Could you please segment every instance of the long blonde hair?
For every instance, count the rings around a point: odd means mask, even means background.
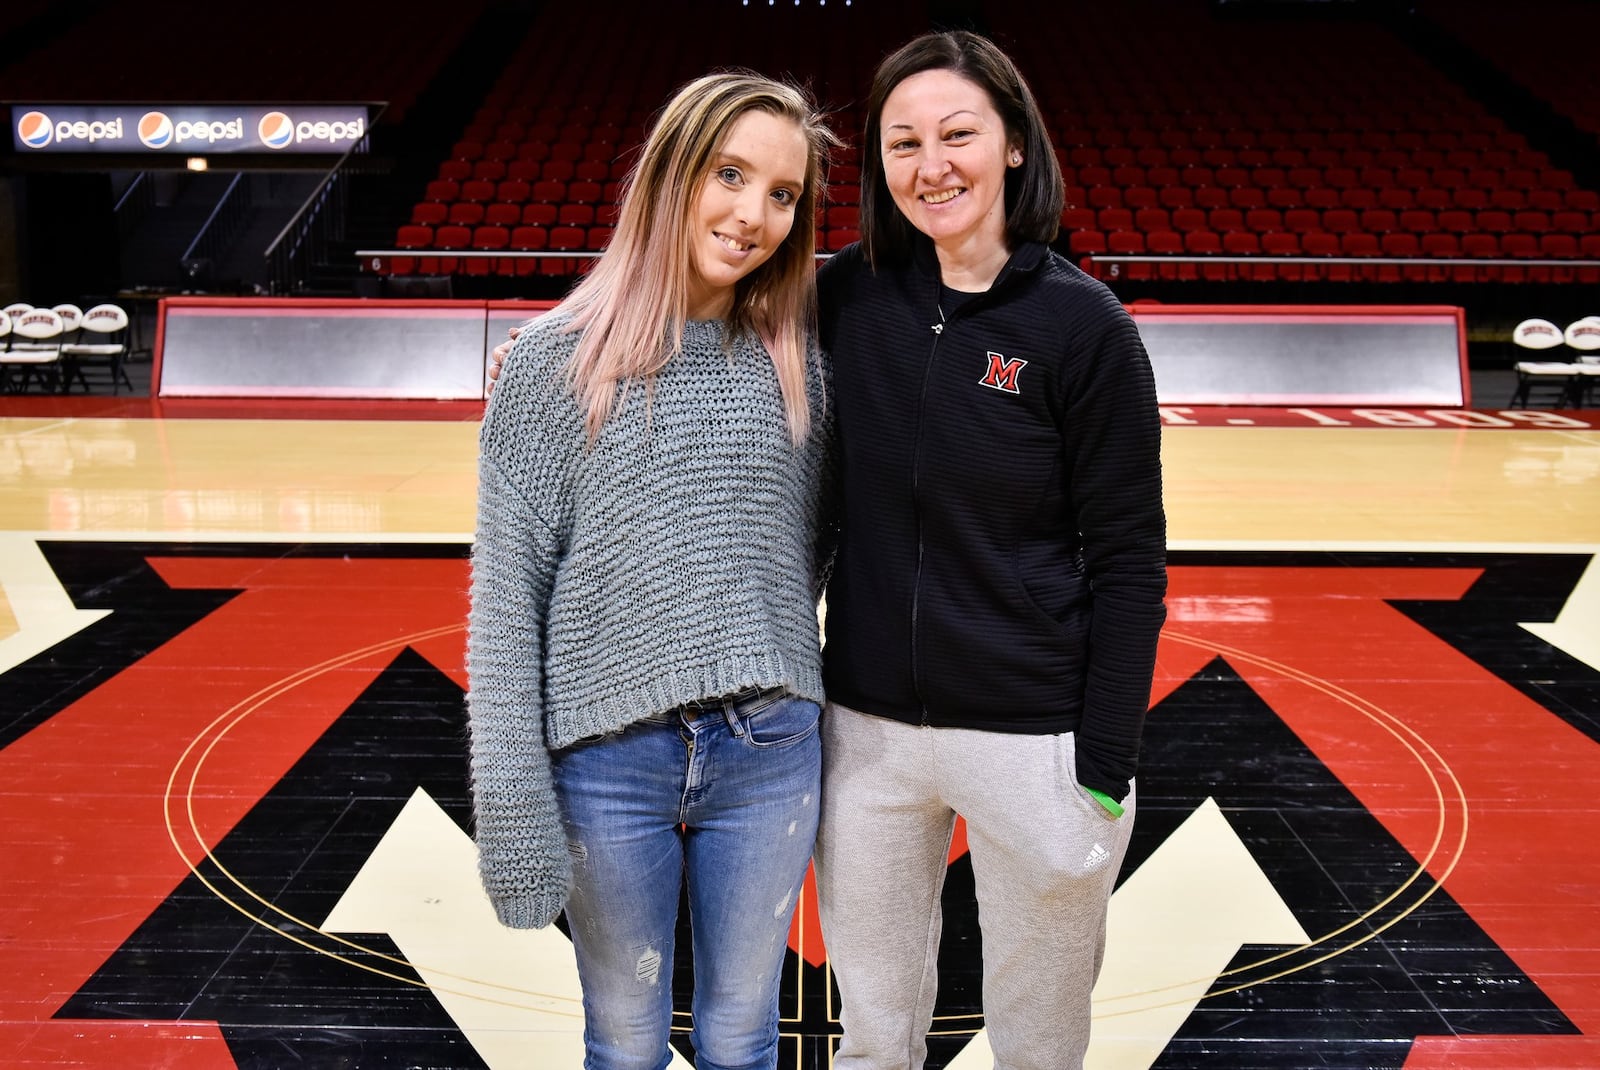
[[[806,387],[807,337],[815,322],[815,218],[827,149],[838,143],[804,90],[745,70],[706,75],[683,86],[666,105],[654,125],[627,181],[613,238],[595,266],[558,307],[571,314],[568,330],[583,332],[567,367],[568,382],[586,412],[585,423],[591,442],[597,438],[622,389],[637,381],[647,384],[681,350],[693,267],[689,221],[712,160],[734,123],[748,110],[761,110],[796,123],[806,139],[808,156],[804,188],[797,199],[791,231],[768,261],[736,284],[729,336],[752,330],[765,342],[774,364],[792,440],[802,442],[809,429],[810,415]]]

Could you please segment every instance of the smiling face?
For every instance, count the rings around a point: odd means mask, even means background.
[[[691,268],[689,314],[692,319],[724,318],[733,308],[736,284],[766,262],[787,238],[794,224],[809,161],[807,141],[798,123],[754,108],[735,119],[721,147],[714,154],[689,216]]]
[[[1005,180],[1007,169],[1021,161],[990,96],[976,83],[948,69],[930,69],[906,77],[888,95],[882,108],[880,149],[889,193],[898,209],[916,229],[929,236],[941,250],[962,250],[969,254],[991,248],[1005,248]]]

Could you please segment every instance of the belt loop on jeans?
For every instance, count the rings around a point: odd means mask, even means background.
[[[736,708],[737,700],[735,696],[729,696],[722,702],[722,710],[725,720],[734,736],[741,739],[745,736],[745,729]]]

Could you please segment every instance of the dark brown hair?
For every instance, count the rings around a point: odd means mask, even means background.
[[[1052,242],[1058,234],[1064,194],[1060,169],[1043,116],[1029,86],[1009,56],[985,37],[966,31],[946,31],[920,35],[884,59],[876,70],[870,95],[863,139],[860,208],[863,248],[870,264],[905,261],[912,247],[915,230],[894,203],[888,187],[882,157],[882,112],[888,96],[906,78],[928,70],[948,70],[970,81],[986,92],[1003,122],[1008,143],[1021,148],[1023,164],[1007,170],[1005,182],[1005,235],[1008,249],[1029,241]]]

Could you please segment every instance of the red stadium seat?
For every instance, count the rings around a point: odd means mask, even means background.
[[[560,204],[566,200],[566,182],[545,178],[534,184],[531,190],[531,198],[535,201],[552,204]]]
[[[1591,225],[1588,213],[1571,210],[1560,210],[1551,214],[1551,229],[1558,232],[1579,236],[1590,230]]]
[[[518,203],[528,200],[531,193],[531,185],[527,180],[509,178],[500,182],[496,188],[496,199],[503,202]]]
[[[1296,257],[1304,255],[1299,237],[1293,233],[1278,231],[1264,234],[1261,239],[1262,252],[1268,256],[1281,257]],[[1298,264],[1277,264],[1271,265],[1277,277],[1287,281],[1300,281],[1305,278],[1305,266]]]
[[[1260,239],[1256,234],[1245,231],[1233,231],[1222,235],[1222,252],[1230,256],[1257,256],[1263,252]],[[1265,281],[1269,281],[1276,277],[1275,266],[1268,264],[1232,264],[1234,277]]]
[[[1094,210],[1086,207],[1068,207],[1063,210],[1060,219],[1060,224],[1063,230],[1074,231],[1092,229],[1096,226],[1097,214]]]
[[[1172,256],[1184,255],[1183,236],[1172,230],[1157,230],[1146,235],[1146,247],[1149,254]],[[1185,263],[1168,263],[1157,265],[1157,275],[1164,279],[1192,279],[1198,277],[1198,271],[1194,265]]]
[[[829,228],[825,233],[824,247],[825,251],[837,252],[860,238],[859,230],[852,228]]]
[[[1285,211],[1283,215],[1284,224],[1287,230],[1295,233],[1303,234],[1322,230],[1321,213],[1311,208],[1298,208]]]
[[[1191,189],[1181,186],[1167,186],[1159,188],[1159,206],[1174,210],[1181,208],[1192,208],[1195,204],[1194,194]]]
[[[484,210],[483,223],[489,225],[509,227],[518,225],[521,220],[522,208],[520,204],[503,203],[499,202],[486,206]]]
[[[1185,252],[1190,255],[1201,256],[1213,256],[1222,254],[1222,244],[1220,235],[1208,230],[1191,230],[1184,235]],[[1223,263],[1202,263],[1198,266],[1200,276],[1211,281],[1225,281],[1233,276],[1232,265]]]
[[[448,221],[448,206],[439,202],[428,201],[419,203],[413,206],[411,214],[410,222],[417,225],[435,226]]]
[[[1511,213],[1497,209],[1485,209],[1477,212],[1475,218],[1476,229],[1496,234],[1504,234],[1510,232],[1514,229]]]
[[[1238,209],[1230,207],[1213,208],[1208,214],[1207,219],[1208,228],[1220,234],[1225,234],[1244,231],[1247,229],[1243,213]]]
[[[479,224],[483,221],[485,213],[485,207],[482,203],[463,201],[459,201],[449,206],[448,223],[464,226],[474,226]]]
[[[1401,229],[1419,234],[1431,232],[1439,228],[1434,212],[1424,209],[1410,209],[1401,212],[1398,217],[1398,224]]]
[[[513,227],[510,238],[509,248],[520,251],[543,251],[548,245],[548,233],[543,226],[525,226]],[[515,273],[520,276],[540,273],[540,258],[516,258],[511,261],[515,266]]]
[[[595,221],[593,204],[570,202],[559,206],[557,220],[558,225],[586,227],[593,225]]]
[[[1317,231],[1301,235],[1302,248],[1308,256],[1335,257],[1341,255],[1339,236],[1327,232]],[[1349,265],[1337,264],[1311,266],[1307,268],[1307,278],[1320,278],[1332,281],[1348,281],[1354,277]]]
[[[557,222],[558,210],[557,206],[551,203],[535,201],[525,204],[522,208],[521,222],[525,225],[548,227],[553,225]]]
[[[1494,259],[1500,257],[1501,251],[1495,235],[1484,233],[1470,233],[1462,236],[1461,245],[1463,257],[1471,259]],[[1491,265],[1463,265],[1456,269],[1456,281],[1499,281],[1502,277],[1502,268]],[[1471,271],[1470,275],[1464,275],[1464,271]]]
[[[1378,205],[1397,212],[1411,209],[1417,206],[1416,195],[1411,189],[1397,186],[1380,189],[1378,196]]]
[[[838,205],[827,208],[825,214],[825,225],[829,228],[846,228],[859,229],[859,207],[853,203],[846,205]]]
[[[1133,212],[1126,208],[1120,207],[1108,207],[1099,210],[1096,217],[1096,224],[1099,229],[1109,234],[1113,232],[1135,230]]]
[[[1272,208],[1255,208],[1245,213],[1245,224],[1248,229],[1259,234],[1266,234],[1282,231],[1284,227],[1283,215],[1279,210]]]
[[[1529,209],[1524,209],[1513,214],[1512,223],[1515,230],[1538,235],[1548,233],[1552,228],[1550,215],[1546,212]]]
[[[1108,250],[1111,254],[1124,255],[1145,255],[1147,251],[1145,240],[1141,233],[1130,229],[1116,231],[1109,234],[1107,240]],[[1154,265],[1146,262],[1129,264],[1112,265],[1122,277],[1134,280],[1148,280],[1156,275]]]
[[[1539,253],[1544,258],[1552,260],[1570,260],[1579,258],[1579,242],[1573,235],[1561,233],[1545,233],[1539,237]],[[1600,275],[1600,269],[1575,269],[1571,267],[1551,266],[1550,271],[1550,281],[1560,283],[1578,280],[1580,271],[1588,271],[1592,277],[1580,281],[1594,281],[1593,276]]]
[[[1246,211],[1266,207],[1266,194],[1263,189],[1253,186],[1245,186],[1228,189],[1229,204],[1233,207]]]
[[[1134,223],[1136,228],[1144,232],[1148,235],[1153,232],[1172,230],[1172,225],[1169,211],[1163,208],[1153,206],[1139,209],[1135,212]]]
[[[576,251],[584,249],[586,241],[586,234],[583,228],[571,226],[557,226],[549,232],[548,249],[553,250],[567,250]],[[567,275],[575,273],[578,269],[578,262],[574,259],[550,258],[541,261],[541,273],[548,275]]]
[[[1538,259],[1542,257],[1537,237],[1528,233],[1512,232],[1500,235],[1499,240],[1502,256],[1513,259]],[[1503,278],[1509,282],[1551,282],[1549,269],[1544,267],[1524,267],[1519,265],[1502,267]]]
[[[1348,208],[1359,212],[1376,208],[1378,202],[1376,193],[1371,189],[1364,187],[1350,187],[1339,190],[1339,203],[1341,207]]]
[[[1383,234],[1400,229],[1396,214],[1392,210],[1377,208],[1373,208],[1362,212],[1359,217],[1361,229],[1373,234]]]
[[[455,201],[458,197],[460,192],[460,186],[457,181],[446,179],[436,179],[427,183],[424,196],[428,201],[443,202]]]
[[[1132,210],[1158,207],[1160,203],[1159,191],[1152,187],[1145,185],[1129,186],[1123,190],[1123,205]]]
[[[473,232],[472,249],[476,251],[492,251],[503,250],[508,246],[510,233],[504,226],[479,226]],[[494,273],[500,268],[499,258],[464,258],[462,265],[462,272],[467,275],[479,276]],[[514,272],[514,267],[510,267],[505,273],[510,274]],[[507,266],[511,265],[512,261],[506,261]]]
[[[1340,255],[1346,257],[1378,257],[1383,255],[1378,237],[1370,233],[1357,231],[1344,233],[1340,237]],[[1381,280],[1382,276],[1378,265],[1368,266],[1364,265],[1353,269],[1353,276],[1364,281]]]
[[[1088,255],[1106,253],[1109,248],[1106,237],[1103,233],[1094,229],[1085,229],[1073,232],[1069,239],[1069,251],[1075,257],[1084,257]]]

